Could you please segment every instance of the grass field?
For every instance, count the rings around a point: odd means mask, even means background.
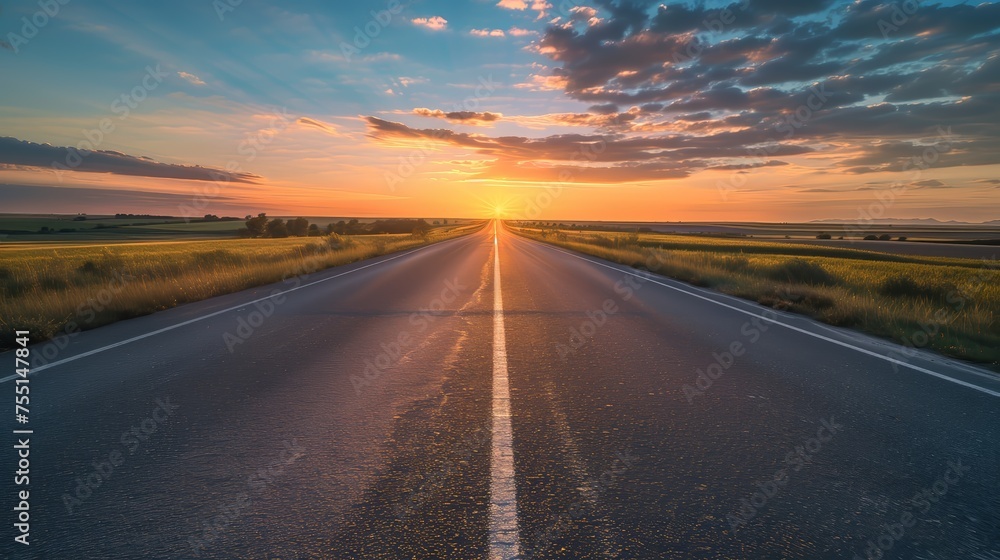
[[[775,242],[648,233],[596,233],[550,229],[512,227],[521,235],[631,266],[646,268],[660,274],[778,308],[806,314],[829,324],[854,328],[918,348],[929,348],[948,355],[985,364],[1000,370],[1000,262],[963,259],[895,255],[859,250]]]
[[[481,224],[434,228],[426,237],[410,235],[371,235],[268,239],[243,239],[73,246],[11,245],[0,249],[0,350],[9,349],[15,330],[30,330],[34,342],[50,339],[60,333],[93,328],[119,320],[139,316],[179,305],[278,281],[285,278],[394,252],[410,249],[470,233],[480,228]]]

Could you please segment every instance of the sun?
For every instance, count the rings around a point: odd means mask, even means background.
[[[478,197],[481,205],[483,215],[495,219],[509,219],[512,213],[511,208],[515,201],[510,198],[502,198],[494,196],[489,198]]]

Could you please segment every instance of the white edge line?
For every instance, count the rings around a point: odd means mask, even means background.
[[[410,255],[437,245],[437,242],[426,246],[417,248],[385,259],[303,285],[292,288],[282,292],[263,297],[179,323],[137,336],[109,345],[85,352],[31,369],[30,375],[34,375],[41,371],[125,345],[226,313],[257,303],[347,275],[400,258]],[[0,379],[0,383],[5,383],[20,377],[17,374]],[[266,287],[267,285],[257,287]]]
[[[637,274],[633,272],[583,257],[548,244],[540,243],[542,245],[554,250],[584,261],[650,281],[654,283],[668,288],[750,316],[765,320],[803,334],[835,344],[877,358],[941,379],[976,390],[994,397],[1000,397],[1000,392],[995,391],[958,379],[897,359],[813,332],[734,306],[713,299],[708,297],[661,282],[648,276]]]

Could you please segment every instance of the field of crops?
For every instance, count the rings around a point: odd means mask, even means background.
[[[289,276],[303,274],[376,256],[414,248],[472,232],[480,225],[435,228],[427,235],[370,235],[261,239],[237,239],[48,247],[42,244],[20,247],[13,245],[0,249],[0,341],[13,341],[13,330],[30,330],[36,342],[51,338],[67,328],[83,330],[179,305],[278,281]]]
[[[927,347],[948,355],[1000,367],[1000,262],[897,255],[858,250],[774,242],[650,233],[592,233],[554,229],[514,228],[515,233],[628,265],[648,268],[664,275],[778,308],[806,314],[830,324],[855,328],[917,348]]]

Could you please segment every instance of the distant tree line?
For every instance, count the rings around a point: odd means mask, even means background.
[[[333,234],[344,235],[379,234],[412,234],[418,236],[426,236],[433,227],[422,219],[395,219],[379,220],[369,223],[362,223],[355,219],[347,221],[341,220],[335,223],[328,223],[324,228],[301,217],[284,220],[280,218],[268,218],[266,213],[260,213],[256,216],[246,215],[245,227],[238,232],[241,237],[254,238],[276,238],[326,236]]]

